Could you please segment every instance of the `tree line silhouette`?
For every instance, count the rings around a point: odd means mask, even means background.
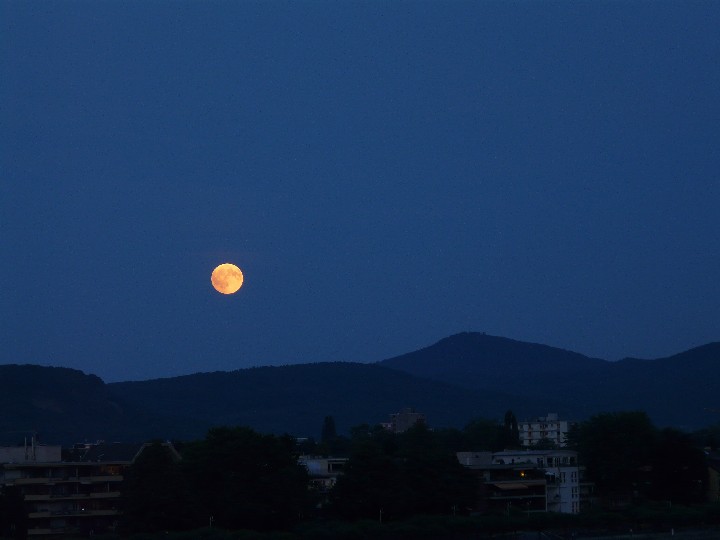
[[[338,435],[331,416],[324,418],[320,441],[296,441],[293,437],[260,434],[247,427],[220,427],[211,429],[203,440],[174,443],[182,459],[158,442],[148,447],[125,473],[120,531],[125,534],[196,530],[203,527],[227,530],[288,531],[300,525],[322,521],[391,523],[429,515],[462,516],[471,512],[478,493],[478,479],[457,461],[456,451],[492,451],[519,447],[517,423],[509,410],[501,424],[487,419],[475,419],[462,429],[430,429],[420,422],[403,433],[394,434],[380,426],[360,425],[353,428],[348,436]],[[656,428],[644,412],[623,412],[597,415],[576,425],[570,432],[568,447],[576,450],[600,497],[611,497],[619,493],[630,493],[635,503],[658,501],[672,505],[690,505],[704,502],[708,466],[700,446],[715,440],[716,428],[688,435],[678,430]],[[346,456],[348,460],[343,474],[329,493],[319,493],[310,489],[308,471],[298,463],[298,455],[306,453],[318,456]],[[22,538],[26,520],[22,510],[22,497],[11,487],[0,492],[0,536]]]

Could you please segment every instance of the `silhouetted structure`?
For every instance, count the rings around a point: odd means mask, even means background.
[[[390,422],[382,424],[384,428],[394,433],[401,433],[406,431],[417,423],[427,424],[426,417],[424,414],[416,412],[413,408],[406,408],[401,411],[390,415]]]
[[[57,534],[92,534],[115,530],[120,512],[119,504],[124,471],[145,448],[147,444],[82,444],[65,451],[59,446],[36,445],[33,439],[29,445],[0,448],[0,486],[11,486],[20,490],[24,498],[28,516],[28,536]]]

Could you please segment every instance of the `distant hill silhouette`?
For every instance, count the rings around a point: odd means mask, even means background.
[[[720,422],[720,343],[714,342],[669,357],[652,360],[624,359],[618,362],[609,363],[609,370],[602,380],[584,380],[577,390],[597,403],[596,407],[609,408],[615,399],[626,409],[646,410],[657,422],[685,429],[692,429]]]
[[[406,407],[413,407],[426,414],[432,426],[461,426],[477,416],[500,418],[509,407],[528,414],[537,407],[544,407],[544,401],[511,396],[495,391],[476,392],[376,365],[338,362],[252,368],[229,372],[218,372],[139,382],[112,383],[108,385],[113,392],[139,407],[166,416],[174,415],[210,425],[247,425],[261,431],[318,437],[324,416],[332,415],[340,432],[362,423],[374,424],[387,421],[389,415]]]
[[[506,393],[562,402],[557,411],[570,419],[582,419],[599,412],[626,410],[644,410],[660,425],[670,425],[686,429],[692,429],[720,422],[720,398],[716,395],[720,384],[720,343],[712,343],[666,358],[654,360],[626,359],[616,362],[595,359],[576,353],[543,345],[526,343],[479,333],[461,333],[444,339],[431,346],[403,355],[385,360],[378,364],[477,390],[490,389]]]
[[[479,333],[465,332],[445,338],[428,347],[379,362],[383,366],[401,370],[415,375],[442,381],[473,389],[493,388],[504,391],[510,389],[534,392],[538,390],[533,378],[541,374],[561,374],[565,377],[573,377],[603,369],[609,362],[588,357],[581,354],[544,345],[528,343]],[[541,395],[547,395],[547,390],[537,393]]]
[[[87,440],[132,436],[132,426],[141,424],[145,417],[111,393],[101,379],[72,369],[29,365],[0,365],[0,379],[2,386],[0,393],[0,444],[17,444],[37,431],[41,442],[81,442]]]
[[[42,442],[70,444],[87,440],[134,441],[156,438],[189,440],[203,437],[209,427],[220,425],[246,425],[262,432],[318,437],[324,416],[332,415],[341,434],[356,424],[385,422],[390,414],[408,406],[424,413],[433,427],[461,427],[476,417],[500,419],[508,408],[520,418],[556,412],[571,420],[581,420],[595,413],[626,410],[645,410],[659,427],[669,425],[689,430],[720,423],[720,343],[712,343],[665,358],[653,360],[626,359],[610,363],[561,349],[475,333],[453,335],[423,349],[373,364],[343,363],[319,363],[245,369],[229,372],[204,373],[146,381],[105,384],[100,378],[71,369],[23,365],[0,365],[0,444],[16,444],[36,430]]]

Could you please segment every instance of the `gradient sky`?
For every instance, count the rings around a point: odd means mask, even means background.
[[[604,359],[667,356],[720,338],[720,2],[298,1],[0,1],[0,362],[68,366],[117,382],[252,366],[323,361],[375,361],[420,348],[459,331],[476,331],[561,347]],[[210,287],[212,267],[227,260],[243,268],[246,283],[237,295],[223,297]]]

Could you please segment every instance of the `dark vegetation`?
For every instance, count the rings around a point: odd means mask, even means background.
[[[183,460],[175,462],[170,452],[158,443],[142,454],[130,469],[125,488],[125,502],[122,528],[124,532],[157,532],[169,530],[191,530],[206,525],[229,529],[253,529],[257,530],[286,529],[295,523],[309,507],[308,477],[305,469],[297,463],[294,438],[259,434],[247,428],[213,428],[203,440],[181,445]]]
[[[11,486],[4,486],[0,488],[0,538],[17,539],[24,539],[27,535],[27,516],[24,505],[24,499],[22,494],[17,487]]]
[[[259,434],[247,428],[213,428],[203,440],[179,445],[183,460],[176,462],[164,445],[155,444],[140,456],[127,475],[123,523],[123,532],[128,533],[192,530],[207,525],[231,530],[248,529],[260,531],[287,530],[302,523],[331,519],[351,521],[366,519],[397,521],[419,514],[464,513],[472,506],[477,489],[475,478],[463,467],[436,434],[420,424],[402,435],[394,435],[381,428],[364,425],[354,429],[352,438],[330,436],[313,449],[322,453],[323,446],[343,441],[349,457],[348,467],[330,494],[310,491],[307,471],[297,464],[298,448],[293,438]],[[496,445],[503,427],[488,432]]]
[[[259,431],[317,437],[320,433],[317,420],[332,411],[337,432],[347,433],[350,427],[370,420],[374,423],[386,421],[389,414],[410,406],[428,415],[434,426],[460,426],[473,416],[499,417],[504,413],[502,406],[517,399],[496,391],[477,392],[376,365],[337,362],[247,369],[238,371],[201,374],[159,380],[109,384],[109,389],[143,410],[150,410],[167,418],[175,417],[192,418],[197,424],[216,425],[247,425]],[[165,438],[190,438],[202,436],[201,431],[196,433],[172,433]],[[542,411],[548,406],[537,398],[528,402]]]
[[[120,536],[143,540],[161,536],[181,540],[186,538],[229,539],[362,539],[483,538],[519,530],[532,531],[549,530],[568,537],[575,531],[649,532],[685,527],[707,528],[720,525],[720,506],[703,504],[708,472],[704,454],[697,446],[712,436],[706,430],[689,434],[677,430],[656,428],[644,412],[601,413],[579,424],[571,433],[570,447],[577,449],[590,479],[597,485],[596,497],[581,515],[528,514],[516,509],[496,515],[473,515],[478,489],[478,479],[456,461],[456,451],[498,450],[518,446],[516,415],[507,410],[501,422],[477,418],[462,428],[429,429],[421,423],[401,434],[393,434],[378,426],[361,424],[351,428],[349,437],[336,432],[332,415],[318,422],[323,435],[320,441],[304,441],[302,449],[292,437],[261,434],[247,427],[213,427],[202,440],[174,443],[183,458],[179,460],[159,442],[144,451],[126,473]],[[308,474],[296,461],[301,451],[321,455],[345,455],[349,458],[344,474],[328,494],[308,489]],[[0,537],[23,538],[26,525],[19,494],[8,489],[0,497]],[[619,509],[607,510],[618,497],[627,502]]]
[[[282,535],[286,538],[424,538],[507,531],[515,527],[627,527],[718,523],[718,508],[701,506],[707,473],[701,447],[717,448],[720,443],[720,409],[715,392],[720,385],[720,344],[710,344],[666,359],[605,362],[566,351],[478,334],[459,334],[420,351],[375,365],[336,363],[259,368],[146,381],[109,384],[75,370],[34,366],[0,366],[4,387],[0,397],[0,444],[16,444],[36,432],[41,442],[69,444],[85,440],[145,440],[155,438],[195,441],[178,445],[184,458],[177,464],[158,446],[136,463],[128,477],[125,534],[204,530],[199,536]],[[469,516],[472,481],[453,457],[457,450],[499,450],[517,443],[516,415],[502,415],[509,403],[520,417],[556,411],[566,418],[588,418],[571,433],[571,442],[598,488],[596,505],[579,516]],[[350,457],[347,472],[333,492],[320,498],[306,489],[306,475],[293,461],[299,451]],[[427,415],[435,430],[416,429],[397,437],[371,425],[410,404]],[[0,495],[0,535],[22,537],[26,524],[18,511],[17,494],[8,489]],[[621,511],[603,512],[606,502],[630,499],[632,505]],[[282,433],[312,437],[299,447]],[[599,410],[647,410],[648,413],[603,413]],[[248,425],[244,428],[209,428],[224,425]],[[502,424],[484,418],[503,418]]]
[[[299,448],[293,438],[259,434],[247,428],[214,428],[203,440],[178,445],[183,458],[178,463],[160,443],[143,453],[128,473],[123,526],[124,534],[191,531],[210,526],[226,531],[252,530],[266,535],[283,530],[286,538],[440,538],[454,534],[502,532],[515,529],[540,530],[570,527],[614,531],[629,525],[639,530],[662,527],[703,526],[720,524],[720,507],[704,504],[707,473],[705,457],[690,435],[674,430],[656,428],[643,412],[599,414],[580,424],[572,433],[571,446],[579,450],[590,480],[597,484],[596,497],[581,515],[528,515],[518,510],[498,515],[473,516],[478,496],[478,479],[458,462],[455,452],[465,450],[496,450],[519,445],[513,412],[508,411],[502,424],[477,418],[462,429],[431,430],[421,423],[401,434],[393,434],[379,426],[357,425],[348,437],[334,433],[332,416],[322,421],[324,439],[305,448],[318,455],[344,452],[349,459],[345,471],[329,494],[308,490],[308,473],[296,464]],[[605,509],[619,494],[630,497],[619,512]]]
[[[623,412],[597,415],[577,425],[571,432],[569,447],[578,451],[581,464],[586,465],[588,478],[595,483],[599,494],[607,500],[619,494],[630,494],[634,502],[646,500],[685,505],[702,503],[705,498],[707,477],[707,464],[704,452],[697,444],[698,437],[671,428],[657,429],[644,412]]]
[[[332,411],[338,433],[348,433],[350,427],[367,421],[380,422],[408,405],[426,414],[433,427],[460,427],[473,417],[500,418],[509,404],[520,419],[556,411],[565,419],[582,420],[600,412],[618,410],[646,410],[655,424],[689,431],[720,422],[720,408],[716,390],[720,385],[720,343],[709,344],[668,358],[653,360],[628,359],[617,362],[607,362],[556,348],[475,333],[465,333],[449,337],[429,347],[376,364],[326,363],[245,369],[231,372],[203,373],[174,378],[106,384],[97,377],[69,369],[34,366],[0,365],[0,379],[5,383],[0,398],[0,444],[16,444],[35,431],[41,442],[69,444],[86,440],[133,441],[157,437],[165,439],[199,439],[211,426],[244,425],[265,433],[288,433],[302,437],[320,435],[317,420]]]

